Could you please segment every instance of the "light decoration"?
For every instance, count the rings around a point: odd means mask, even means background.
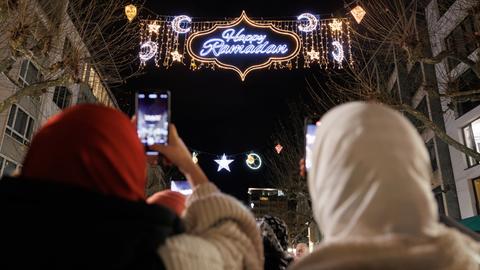
[[[308,52],[307,53],[308,56],[310,60],[314,61],[315,60],[320,60],[320,52],[316,51],[313,49]]]
[[[182,53],[181,55],[177,50],[173,52],[171,52],[172,60],[174,61],[181,62],[183,57]]]
[[[130,4],[126,6],[125,7],[125,14],[127,18],[129,21],[130,22],[136,17],[137,13],[137,9],[135,5],[131,4]]]
[[[229,165],[235,160],[231,159],[227,159],[226,154],[223,154],[221,158],[221,159],[214,160],[219,166],[217,172],[221,171],[223,169],[227,170],[229,173],[230,171]]]
[[[350,11],[350,12],[354,18],[357,23],[360,24],[366,14],[366,11],[359,5],[357,5],[357,6]]]
[[[275,147],[275,149],[278,155],[279,154],[280,154],[283,149],[283,146],[281,144],[277,144]]]
[[[329,26],[332,32],[340,32],[342,31],[343,25],[342,21],[337,19],[333,19],[333,21],[329,23]]]
[[[298,25],[298,29],[302,32],[306,32],[308,33],[313,31],[317,28],[318,24],[318,20],[316,16],[310,13],[303,13],[297,17]],[[302,24],[302,21],[305,20],[308,22],[306,24]]]
[[[332,45],[335,49],[336,50],[332,51],[332,55],[336,62],[341,63],[344,59],[344,52],[343,47],[341,43],[337,41],[333,41],[332,44]]]
[[[175,16],[171,23],[172,30],[176,32],[176,33],[183,34],[187,33],[191,31],[191,27],[190,26],[186,27],[182,27],[182,23],[185,24],[191,24],[192,21],[190,17],[185,15]]]
[[[158,48],[158,44],[152,41],[146,41],[140,46],[140,50],[139,57],[142,65],[144,65],[146,61],[147,61],[153,57],[154,57],[157,52]]]
[[[288,49],[295,52],[291,55],[288,51],[284,54],[267,54],[266,48],[261,55],[259,47],[258,54],[251,53],[251,49],[244,48],[243,53],[227,54],[214,49],[206,56],[200,56],[200,49],[204,42],[211,38],[218,37],[225,41],[221,34],[229,27],[223,27],[237,23],[240,17],[216,20],[197,20],[184,15],[176,16],[167,16],[159,15],[154,19],[140,20],[140,54],[140,68],[144,67],[149,59],[154,58],[154,64],[159,68],[169,69],[172,65],[180,63],[192,71],[221,68],[233,70],[240,74],[240,78],[244,80],[248,73],[254,70],[267,68],[272,70],[283,69],[289,70],[317,66],[322,69],[339,68],[346,62],[353,66],[353,57],[351,48],[350,27],[349,20],[344,18],[320,18],[312,14],[306,13],[292,19],[270,19],[266,20],[260,19],[245,19],[240,26],[235,27],[235,33],[229,32],[224,33],[228,39],[244,35],[264,35],[265,33],[256,32],[250,25],[258,25],[260,29],[272,28],[279,33],[288,33],[293,36],[297,36],[298,53],[294,50],[292,42],[288,43]],[[216,60],[215,58],[235,57],[242,63],[242,59],[261,59],[257,62],[251,61],[255,66],[246,71],[247,65],[240,68],[236,68]],[[212,35],[201,40],[195,48],[195,55],[188,46],[194,36],[221,28]],[[278,46],[279,52],[286,50],[277,38],[268,38],[270,32],[264,31],[268,35],[263,42],[271,42]],[[319,52],[319,60],[312,52]],[[246,29],[238,35],[243,25]],[[214,51],[218,52],[219,57],[214,56]],[[276,57],[264,62],[270,56]],[[249,46],[249,41],[245,40],[245,45]],[[257,43],[262,38],[257,36]],[[237,42],[240,46],[243,41]]]
[[[151,23],[153,24],[148,24],[148,29],[149,31],[158,35],[159,33],[160,25],[155,23]]]
[[[258,170],[262,165],[262,160],[261,158],[258,154],[254,153],[249,153],[245,161],[248,167],[253,170]]]
[[[192,160],[196,165],[198,162],[198,153],[197,152],[193,152],[192,155]]]

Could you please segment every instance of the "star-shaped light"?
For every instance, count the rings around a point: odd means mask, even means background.
[[[181,62],[183,57],[183,55],[181,55],[176,49],[173,53],[172,51],[171,54],[173,61]]]
[[[340,31],[338,32],[342,31],[342,27],[343,25],[342,21],[337,19],[332,19],[334,20],[330,23],[329,24],[330,27],[332,32],[333,32]]]
[[[310,60],[314,61],[312,60],[318,60],[320,59],[319,52],[314,50],[313,48],[312,51],[311,49],[308,53],[307,51],[307,54],[310,59]]]
[[[157,34],[159,34],[160,25],[156,24],[149,24],[148,26],[148,30],[151,32],[153,32]]]
[[[222,158],[218,160],[215,160],[215,161],[219,166],[217,172],[222,170],[223,169],[224,169],[230,172],[229,164],[233,162],[235,160],[231,159],[227,159],[226,155],[224,153],[222,157]]]

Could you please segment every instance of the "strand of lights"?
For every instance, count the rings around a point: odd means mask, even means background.
[[[140,51],[139,56],[140,59],[142,64],[143,64],[150,59],[156,54],[158,49],[158,45],[154,42],[149,40],[149,41],[144,42],[140,47]]]
[[[310,13],[303,13],[297,17],[298,23],[298,29],[303,32],[311,32],[315,30],[317,28],[318,24],[318,20],[316,16]],[[307,20],[307,23],[305,24],[301,24],[302,20]]]
[[[341,64],[344,59],[344,54],[343,47],[341,43],[337,41],[333,41],[332,44],[332,46],[337,50],[332,51],[332,55],[336,62],[340,63]]]
[[[176,32],[176,33],[183,34],[190,32],[191,28],[190,24],[191,24],[192,21],[190,17],[185,15],[175,16],[171,23],[172,30]],[[182,27],[182,23],[184,24],[188,24],[190,26],[184,27]]]
[[[245,161],[248,167],[253,170],[258,170],[262,165],[262,160],[261,158],[258,154],[254,153],[249,153]]]
[[[235,160],[231,159],[227,159],[226,154],[223,154],[221,158],[222,159],[213,160],[218,164],[218,168],[217,172],[221,171],[223,169],[228,170],[226,171],[230,172],[230,168],[229,165]]]

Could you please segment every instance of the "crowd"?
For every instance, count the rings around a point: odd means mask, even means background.
[[[288,232],[284,221],[272,216],[265,216],[258,224],[249,209],[236,199],[221,192],[192,160],[191,155],[173,125],[169,126],[169,145],[152,146],[178,168],[192,185],[193,193],[187,197],[169,190],[160,192],[148,198],[144,194],[147,160],[133,124],[128,117],[115,110],[97,105],[80,105],[66,110],[48,121],[34,136],[20,172],[15,177],[4,177],[0,182],[0,269],[279,269],[410,269],[480,269],[480,246],[474,233],[466,233],[440,224],[436,203],[430,190],[430,161],[423,142],[413,127],[400,113],[379,104],[355,102],[342,105],[325,114],[317,131],[313,154],[312,167],[307,178],[314,218],[323,235],[323,240],[310,255],[305,244],[297,244],[295,257],[288,252]]]

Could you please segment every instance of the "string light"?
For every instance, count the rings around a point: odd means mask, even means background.
[[[176,50],[173,52],[171,52],[172,60],[174,61],[181,62],[183,57],[183,55],[182,55]]]
[[[126,6],[125,7],[125,14],[127,18],[129,21],[130,22],[136,17],[137,13],[137,9],[135,5],[131,4],[130,4]]]
[[[182,23],[186,24],[190,24],[192,21],[190,17],[185,15],[175,16],[171,23],[171,26],[174,32],[182,34],[188,33],[191,29],[191,27],[189,26],[184,28],[183,26],[182,28]]]
[[[366,11],[359,5],[357,5],[357,6],[350,11],[350,12],[358,24],[360,24],[366,14]]]
[[[150,59],[156,54],[158,49],[158,45],[155,42],[151,41],[146,41],[140,46],[140,50],[139,57],[141,61],[142,65],[143,64]]]
[[[261,158],[258,154],[254,153],[249,153],[245,161],[248,167],[253,170],[258,170],[262,165],[262,160]]]
[[[315,30],[317,28],[318,24],[318,20],[315,15],[314,15],[310,13],[303,13],[297,17],[298,24],[298,29],[303,32],[311,32]],[[301,21],[306,19],[307,20],[307,24],[303,25],[302,23],[301,25]]]
[[[332,44],[333,47],[337,49],[333,51],[332,50],[332,55],[336,62],[341,63],[344,59],[344,54],[343,47],[340,42],[336,41],[333,41]]]
[[[228,170],[226,171],[230,172],[229,164],[233,162],[235,160],[231,159],[227,159],[226,154],[222,154],[224,155],[220,158],[222,159],[213,160],[219,165],[217,172],[221,171],[223,169]]]
[[[342,30],[342,28],[343,24],[341,20],[333,19],[333,21],[329,23],[330,28],[332,32],[341,32]]]

